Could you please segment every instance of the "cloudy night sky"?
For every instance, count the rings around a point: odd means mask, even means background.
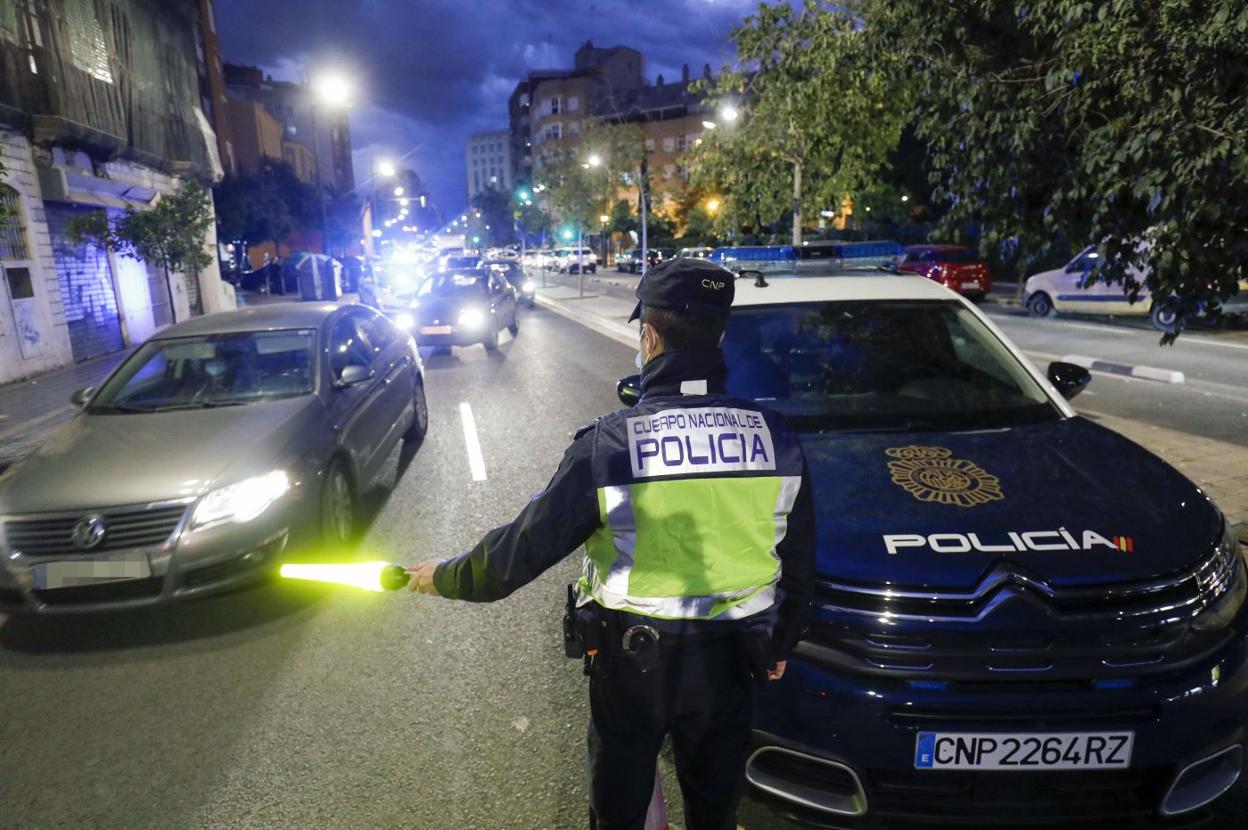
[[[351,119],[357,183],[366,181],[373,157],[406,158],[403,165],[414,168],[428,184],[437,203],[448,213],[459,210],[465,199],[464,141],[470,132],[507,127],[506,98],[527,70],[571,66],[574,51],[589,38],[598,46],[630,45],[645,54],[647,78],[679,79],[682,64],[688,63],[695,77],[707,62],[716,70],[733,57],[728,35],[757,4],[756,0],[623,0],[591,2],[564,0],[216,0],[222,54],[228,62],[260,65],[277,79],[292,80],[314,76],[320,67],[339,67],[352,75],[359,88]]]

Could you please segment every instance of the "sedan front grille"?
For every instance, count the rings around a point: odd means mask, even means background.
[[[6,520],[3,525],[3,541],[6,549],[30,557],[42,557],[72,555],[92,555],[103,552],[162,545],[168,541],[180,523],[187,510],[187,503],[178,503],[114,508],[48,517],[21,518]],[[74,529],[85,517],[99,517],[104,528],[103,538],[97,545],[85,549],[74,543]]]

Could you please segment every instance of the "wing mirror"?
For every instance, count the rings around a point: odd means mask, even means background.
[[[1067,400],[1072,399],[1081,392],[1091,382],[1091,374],[1086,368],[1070,363],[1057,361],[1050,363],[1047,373],[1048,379]]]
[[[372,378],[372,372],[368,367],[356,364],[352,364],[344,368],[340,374],[336,386],[342,388],[358,385],[367,381]]]
[[[617,384],[617,395],[620,401],[626,406],[631,408],[639,402],[641,395],[641,380],[640,375],[630,375],[619,380]]]
[[[73,392],[70,398],[70,402],[74,405],[80,408],[84,408],[90,400],[95,392],[95,387],[84,387]]]

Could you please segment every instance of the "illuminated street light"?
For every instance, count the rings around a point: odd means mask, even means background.
[[[703,120],[702,125],[705,129],[710,130],[715,129],[717,126],[716,122],[709,120]]]
[[[388,160],[383,160],[377,163],[377,172],[379,176],[386,178],[394,177],[397,173],[397,169],[394,163]]]
[[[401,200],[400,198],[400,206],[405,207],[409,205],[410,200],[406,198],[402,198]]]
[[[602,159],[600,155],[595,152],[588,157],[587,161],[589,166],[594,167],[598,167],[602,165]]]
[[[561,231],[561,237],[566,241],[570,241],[573,237],[573,232],[570,228],[566,228]]]
[[[320,102],[329,107],[336,108],[344,108],[350,105],[353,88],[349,79],[344,75],[337,72],[327,72],[317,77],[313,84],[313,90]]]
[[[382,230],[378,229],[373,229],[371,233],[374,238],[380,238],[383,234]]]
[[[606,225],[610,221],[610,217],[606,213],[599,216],[600,223]]]
[[[719,114],[721,119],[726,122],[732,122],[738,119],[740,114],[738,109],[734,106],[730,104],[726,104],[720,109]]]
[[[396,197],[402,197],[405,192],[405,187],[399,186],[394,188],[393,195]]]
[[[903,203],[908,202],[910,196],[906,195],[901,195],[901,200]]]

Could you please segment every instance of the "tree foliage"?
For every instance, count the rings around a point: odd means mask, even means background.
[[[253,243],[282,239],[294,232],[319,228],[320,212],[315,186],[300,181],[293,169],[285,162],[268,160],[257,176],[227,177],[214,190],[219,233],[222,238]]]
[[[488,246],[498,246],[511,243],[516,240],[513,212],[513,195],[496,188],[488,188],[479,192],[470,202],[471,213],[470,225],[473,233],[479,234]],[[478,212],[480,217],[475,217]]]
[[[621,186],[634,186],[644,154],[644,139],[639,124],[609,124],[586,121],[580,144],[551,146],[543,151],[535,183],[544,190],[554,221],[597,230],[600,226],[599,217],[605,213],[609,215],[612,207],[618,200]],[[590,163],[591,156],[600,162],[596,165]]]
[[[122,214],[110,220],[107,212],[97,211],[71,219],[68,230],[68,238],[76,244],[86,241],[108,248],[130,258],[160,266],[164,273],[172,302],[171,274],[175,272],[195,274],[212,264],[214,257],[207,249],[207,234],[214,221],[212,205],[204,188],[193,179],[186,181],[175,193],[163,195],[151,208],[143,210],[128,206]]]
[[[919,137],[929,145],[935,198],[949,207],[943,225],[952,233],[969,222],[982,222],[985,253],[1016,249],[1027,269],[1054,251],[1096,242],[1103,264],[1088,278],[1121,283],[1138,296],[1130,268],[1140,268],[1153,295],[1173,302],[1182,319],[1231,295],[1248,262],[1248,106],[1248,7],[1240,0],[1087,1],[1083,0],[964,0],[952,3],[914,3],[907,0],[865,0],[866,29],[874,50],[899,55],[901,73],[919,80],[916,110]]]
[[[794,243],[800,242],[801,217],[840,203],[843,197],[873,184],[891,149],[897,144],[909,107],[911,80],[902,73],[890,71],[894,58],[888,53],[873,52],[852,9],[844,5],[806,0],[797,9],[788,3],[764,4],[732,33],[741,69],[726,68],[713,83],[699,82],[712,105],[737,107],[740,117],[706,133],[694,151],[692,169],[694,186],[722,194],[721,229],[768,223],[795,208]]]

